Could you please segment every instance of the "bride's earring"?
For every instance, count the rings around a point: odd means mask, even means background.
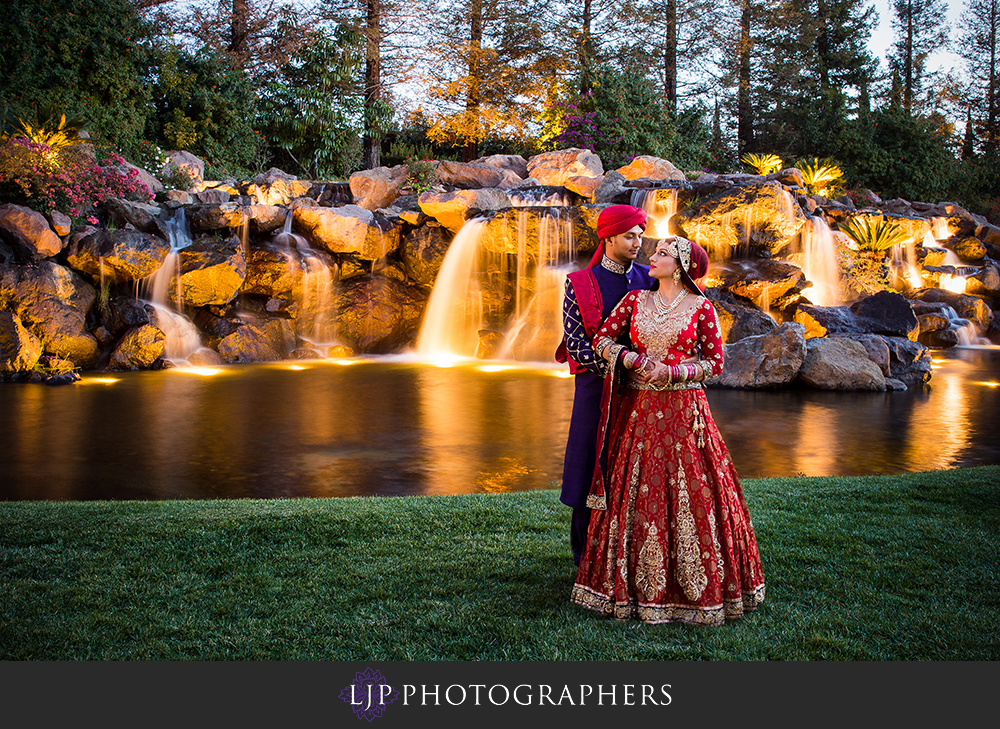
[[[676,268],[672,275],[674,282],[680,282],[681,280],[681,272],[679,268]]]

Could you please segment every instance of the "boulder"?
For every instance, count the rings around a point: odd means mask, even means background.
[[[421,211],[454,233],[458,232],[467,219],[489,211],[498,210],[509,206],[509,199],[504,192],[494,189],[483,189],[479,190],[460,190],[442,193],[430,191],[419,195],[418,202]]]
[[[492,188],[506,190],[514,188],[523,183],[523,178],[514,172],[505,168],[483,163],[465,163],[445,160],[438,163],[437,170],[437,178],[440,183],[453,186],[462,189],[473,189]]]
[[[944,303],[952,307],[959,317],[966,319],[974,323],[983,331],[987,329],[993,316],[993,311],[982,298],[966,294],[961,294],[937,288],[919,290],[911,294],[911,299],[933,303]]]
[[[398,165],[392,168],[380,167],[374,169],[357,172],[350,176],[350,189],[355,205],[367,210],[372,211],[387,207],[400,195],[400,189],[406,184],[408,173],[407,165]]]
[[[861,343],[845,338],[815,338],[807,340],[807,351],[798,374],[799,380],[809,386],[826,390],[843,390],[886,391],[885,377],[881,369],[870,359],[867,351]]]
[[[66,250],[66,264],[76,271],[86,274],[95,282],[106,281],[113,284],[141,280],[153,274],[161,268],[170,251],[170,243],[157,236],[130,229],[119,229],[109,234],[106,230],[100,229],[83,238],[74,236]]]
[[[246,188],[246,195],[251,198],[255,205],[276,206],[287,206],[294,200],[307,195],[313,183],[292,178],[273,178],[268,181],[255,182]]]
[[[641,155],[636,157],[626,166],[620,168],[616,171],[628,180],[648,179],[653,180],[686,180],[686,175],[667,160],[647,155]]]
[[[246,277],[246,262],[243,247],[238,239],[232,238],[225,241],[199,241],[179,251],[180,294],[184,305],[194,307],[226,304],[234,298],[239,291]],[[170,291],[177,291],[176,277],[170,284]]]
[[[746,337],[726,345],[724,354],[725,364],[723,372],[707,381],[706,385],[712,387],[743,388],[772,388],[789,384],[796,378],[806,354],[805,328],[800,324],[789,322],[778,326],[768,333]]]
[[[744,299],[752,301],[763,310],[768,310],[774,305],[802,293],[808,284],[803,272],[799,267],[786,263],[769,259],[756,259],[754,260],[733,260],[728,262],[713,264],[711,270],[714,285]]]
[[[528,164],[526,159],[519,155],[508,155],[496,154],[474,160],[473,162],[491,165],[498,168],[510,171],[517,175],[522,181],[528,177]]]
[[[259,204],[251,206],[249,211],[250,217],[250,234],[258,236],[272,234],[282,229],[289,211],[286,207]]]
[[[205,204],[210,203],[221,203],[230,202],[232,196],[229,191],[219,188],[204,189],[194,195],[194,199],[199,203]]]
[[[357,205],[345,205],[337,208],[302,205],[293,208],[293,231],[308,238],[310,243],[331,253],[340,254],[354,254],[366,260],[377,260],[399,248],[400,226],[391,222],[385,217]]]
[[[963,236],[952,238],[942,242],[943,246],[952,251],[965,263],[979,263],[988,253],[986,245],[976,237],[970,236]]]
[[[281,360],[294,348],[295,340],[291,325],[286,319],[273,319],[265,321],[254,322],[245,324],[219,342],[218,353],[225,362],[230,364],[237,363],[260,362]]]
[[[57,255],[63,248],[63,242],[50,226],[44,215],[26,207],[8,203],[0,204],[0,239],[7,243],[18,257],[26,259],[39,260]]]
[[[352,279],[343,285],[338,296],[338,305],[341,337],[355,352],[378,354],[397,352],[409,347],[415,339],[427,297],[426,293],[385,278],[368,276]]]
[[[9,311],[0,311],[0,373],[27,372],[34,368],[42,353],[42,341],[25,328],[18,317]]]
[[[1000,270],[995,263],[991,262],[982,266],[972,274],[965,277],[966,285],[966,294],[979,297],[997,298],[1000,294]]]
[[[890,357],[889,350],[884,338],[882,336],[873,334],[856,334],[854,335],[834,335],[830,337],[832,339],[841,338],[853,340],[863,346],[870,360],[877,366],[878,366],[884,377],[890,376]]]
[[[452,236],[442,227],[421,226],[412,230],[404,235],[402,249],[403,261],[406,273],[415,284],[428,288],[432,287],[451,243]]]
[[[576,148],[570,148],[534,155],[528,159],[527,170],[529,176],[535,179],[542,185],[564,186],[569,179],[575,177],[600,177],[604,175],[604,169],[599,157],[588,150]]]
[[[890,354],[889,375],[892,379],[902,381],[906,386],[922,385],[931,379],[932,367],[931,356],[927,347],[906,337],[883,336]]]
[[[616,171],[611,171],[600,178],[600,183],[593,191],[590,197],[594,203],[617,204],[630,202],[632,188],[628,187],[626,178],[620,173]]]
[[[52,210],[46,216],[52,230],[63,239],[72,232],[73,223],[71,218],[57,210]]]
[[[227,228],[241,228],[250,218],[251,207],[242,206],[234,202],[220,203],[197,204],[186,207],[185,214],[190,230],[193,234],[211,232]]]
[[[139,230],[148,233],[157,233],[160,229],[160,218],[163,210],[157,205],[142,203],[116,198],[111,198],[102,203],[103,208],[107,211],[111,220],[118,226],[130,225]]]
[[[70,269],[47,259],[32,265],[0,264],[0,309],[15,314],[26,328],[42,342],[45,352],[70,361],[80,368],[89,368],[95,363],[98,351],[98,342],[88,331],[85,318],[96,300],[95,288]]]
[[[765,182],[727,188],[695,204],[690,205],[676,215],[674,220],[685,236],[700,243],[714,260],[775,255],[781,251],[805,224],[806,216],[788,192],[778,182]]]
[[[101,324],[115,340],[121,337],[127,330],[140,327],[151,322],[150,312],[146,305],[134,298],[125,296],[111,296],[108,300],[106,305],[99,310]]]
[[[249,244],[246,255],[246,276],[240,291],[245,294],[258,294],[270,297],[280,297],[284,295],[290,295],[300,282],[302,271],[296,256],[287,247],[273,241]]]
[[[823,307],[799,303],[792,319],[805,325],[808,339],[841,334],[881,334],[891,336],[905,336],[915,341],[920,331],[920,324],[908,300],[896,292],[882,291],[859,301],[849,306]]]
[[[165,153],[168,159],[160,171],[161,176],[168,171],[171,166],[176,167],[189,173],[194,179],[194,184],[192,189],[200,186],[204,179],[205,162],[190,152],[183,150],[172,150]]]
[[[565,183],[566,189],[586,199],[593,200],[597,190],[603,182],[603,177],[574,176],[567,179]]]
[[[118,343],[111,354],[107,367],[108,371],[124,371],[145,370],[150,368],[154,362],[162,357],[165,351],[166,336],[158,327],[146,324],[127,331]]]

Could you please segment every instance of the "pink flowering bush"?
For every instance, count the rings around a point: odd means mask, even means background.
[[[99,162],[88,155],[83,148],[75,146],[55,152],[47,145],[18,136],[5,140],[0,148],[0,200],[23,204],[41,212],[60,211],[75,219],[85,216],[93,217],[94,206],[111,198],[121,198],[149,203],[154,196],[135,170],[127,167],[124,158],[113,152]]]

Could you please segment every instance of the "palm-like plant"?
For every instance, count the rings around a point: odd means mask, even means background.
[[[780,170],[782,166],[782,162],[781,158],[773,154],[765,155],[747,154],[740,158],[742,162],[752,168],[760,175],[766,175]]]
[[[880,219],[874,223],[868,218],[851,218],[840,226],[840,230],[855,242],[859,250],[875,252],[886,251],[897,245],[906,243],[909,237],[903,229],[898,224],[885,219]]]
[[[837,165],[826,160],[822,161],[814,157],[811,162],[803,160],[796,163],[795,167],[801,171],[804,182],[810,194],[825,195],[831,187],[843,179],[843,172]]]
[[[70,147],[88,142],[80,135],[87,123],[84,119],[67,119],[66,114],[50,114],[40,121],[41,115],[36,108],[34,121],[30,121],[15,116],[16,124],[7,122],[5,129],[0,134],[0,140],[6,140],[12,137],[23,137],[33,142],[46,145],[49,149],[50,162],[55,162],[63,151]]]

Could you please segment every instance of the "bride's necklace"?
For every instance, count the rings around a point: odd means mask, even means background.
[[[664,303],[660,290],[655,292],[654,303],[656,313],[660,315],[664,315],[673,311],[678,305],[686,293],[686,289],[682,287],[680,291],[674,299],[668,304]]]

